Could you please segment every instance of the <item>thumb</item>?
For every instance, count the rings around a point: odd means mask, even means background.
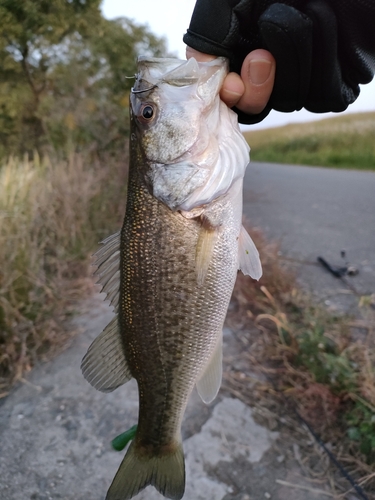
[[[271,53],[262,49],[257,49],[248,54],[242,65],[241,72],[241,77],[245,87],[244,93],[235,106],[240,110],[248,114],[260,114],[266,106],[270,98],[273,89],[275,77],[276,65],[275,60]]]

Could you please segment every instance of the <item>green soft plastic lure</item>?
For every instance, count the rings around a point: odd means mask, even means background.
[[[126,446],[134,437],[136,433],[137,428],[136,424],[129,429],[112,440],[111,444],[115,451],[122,451]]]

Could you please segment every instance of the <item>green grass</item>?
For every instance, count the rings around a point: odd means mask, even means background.
[[[245,132],[244,135],[251,148],[251,160],[256,161],[308,165],[367,170],[375,170],[375,112],[367,113],[350,114],[308,123],[288,125],[275,128]]]

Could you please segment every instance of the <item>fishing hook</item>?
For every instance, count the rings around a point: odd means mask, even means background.
[[[151,87],[145,89],[139,90],[134,90],[134,87],[131,88],[131,93],[136,94],[150,91],[151,90],[152,90],[158,86],[156,84]]]

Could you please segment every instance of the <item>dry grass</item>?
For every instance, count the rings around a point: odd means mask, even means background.
[[[375,498],[375,338],[375,312],[371,305],[372,297],[362,298],[362,318],[355,320],[345,317],[334,317],[316,305],[297,288],[292,275],[279,264],[277,246],[265,242],[261,234],[253,231],[252,236],[261,252],[264,274],[259,283],[239,274],[234,293],[234,307],[229,318],[231,329],[241,331],[236,340],[241,344],[240,359],[226,359],[226,369],[224,379],[227,390],[259,410],[263,420],[283,419],[288,421],[291,432],[302,424],[296,420],[295,408],[301,415],[333,450],[336,455],[359,483],[363,483],[370,498]],[[332,468],[327,472],[329,463],[319,447],[313,450],[310,445],[306,446],[306,465],[314,476],[317,472],[316,463],[323,457],[325,478],[330,475],[340,494],[349,489],[346,481]],[[352,333],[360,327],[362,335]]]
[[[8,388],[23,376],[37,360],[65,344],[70,333],[64,332],[63,323],[74,307],[75,301],[82,291],[91,285],[91,281],[84,278],[88,276],[88,257],[95,248],[98,241],[118,228],[125,206],[126,152],[123,160],[106,159],[106,161],[92,160],[82,155],[73,155],[65,160],[35,157],[34,161],[11,159],[0,167],[0,394],[5,394]]]

